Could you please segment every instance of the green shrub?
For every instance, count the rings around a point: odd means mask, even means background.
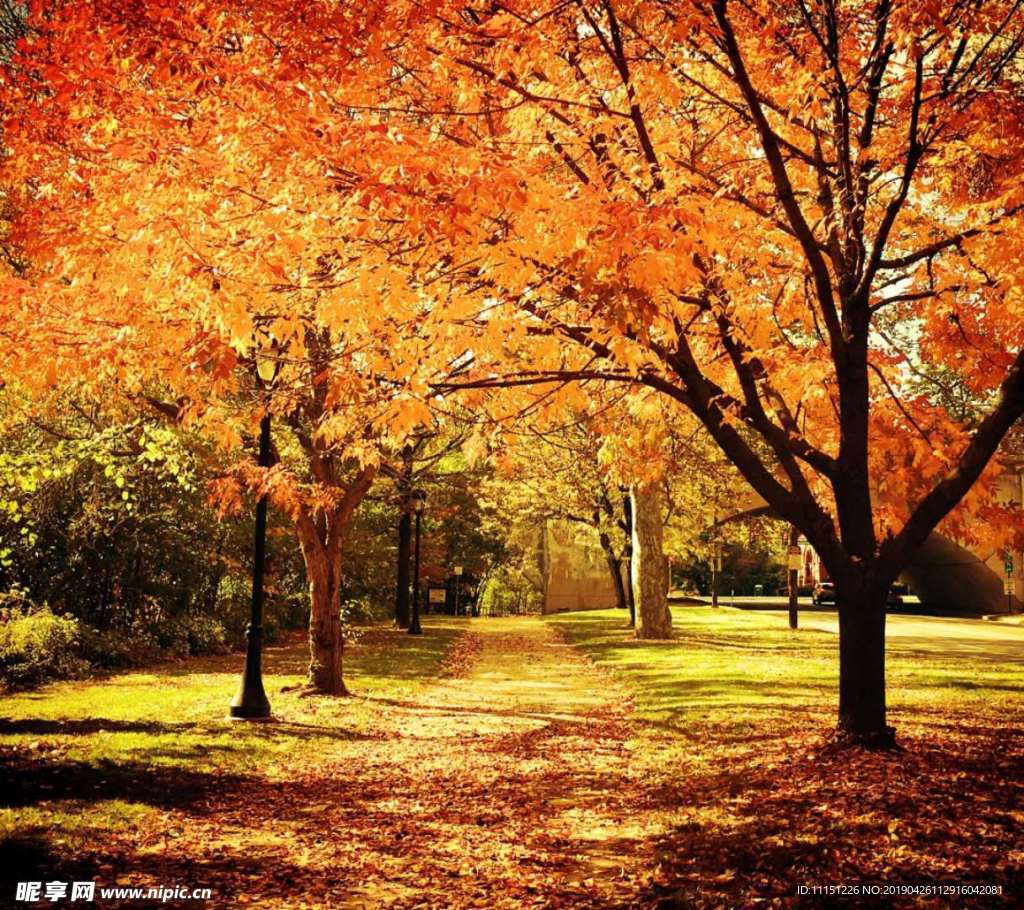
[[[89,662],[80,656],[82,628],[78,620],[53,614],[46,606],[24,612],[19,609],[0,609],[0,682],[6,689],[17,689],[35,686],[52,679],[73,678],[86,675],[90,668]]]
[[[189,655],[213,654],[226,653],[229,649],[226,633],[222,625],[214,618],[198,614],[189,614],[177,620],[183,629]]]
[[[93,669],[110,670],[145,665],[169,656],[180,657],[229,651],[225,628],[216,618],[200,614],[169,616],[154,605],[145,618],[139,617],[130,628],[99,630],[72,617],[55,614],[48,606],[35,606],[19,590],[0,594],[0,688],[9,690],[29,688],[53,680],[83,677]]]
[[[136,628],[126,631],[110,629],[100,630],[84,624],[81,629],[80,648],[80,656],[94,667],[106,670],[111,670],[139,666],[159,659],[159,648],[153,636],[145,628]]]

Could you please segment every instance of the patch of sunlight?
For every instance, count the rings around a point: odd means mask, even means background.
[[[755,727],[780,711],[821,709],[834,703],[838,670],[837,638],[833,633],[804,629],[792,632],[774,615],[726,608],[676,607],[673,611],[673,640],[656,646],[634,639],[621,612],[612,610],[559,614],[545,618],[599,665],[611,671],[632,689],[638,718],[680,730],[694,723],[718,725],[738,734]],[[900,652],[890,655],[888,674],[893,708],[943,708],[955,702],[962,708],[1011,710],[1020,705],[1021,675],[1019,666],[995,661],[947,660],[936,654]]]
[[[132,828],[160,815],[160,811],[144,804],[117,799],[95,801],[69,799],[42,802],[26,807],[0,809],[0,839],[30,835],[48,832],[48,839],[53,845],[73,848],[90,844],[100,835],[104,836]]]

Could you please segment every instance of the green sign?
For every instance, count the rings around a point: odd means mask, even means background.
[[[1007,551],[1004,557],[1004,563],[1005,575],[1010,578],[1014,572],[1014,561],[1012,552]]]

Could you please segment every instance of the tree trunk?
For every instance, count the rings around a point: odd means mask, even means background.
[[[895,744],[894,731],[886,722],[885,673],[885,610],[886,590],[856,577],[834,579],[840,627],[840,680],[839,715],[837,737],[842,744],[860,745],[870,748],[890,748]]]
[[[607,533],[600,533],[600,539],[601,545],[605,553],[616,596],[616,608],[621,609],[627,609],[628,605],[625,585],[622,574],[622,558],[616,555]]]
[[[398,629],[407,629],[410,623],[410,582],[411,578],[410,565],[412,542],[412,519],[406,504],[403,502],[403,509],[398,526],[398,542],[395,610],[395,622]]]
[[[309,631],[310,659],[307,688],[318,694],[349,695],[343,680],[343,640],[340,609],[340,546],[335,554],[329,547],[319,545],[309,555],[303,547],[309,581],[311,607]]]
[[[789,628],[798,629],[798,601],[799,587],[798,570],[788,567],[791,550],[799,545],[799,530],[792,524],[789,531],[787,553],[788,608]]]
[[[632,520],[632,585],[637,605],[636,626],[636,637],[642,639],[665,639],[671,637],[671,616],[668,606],[665,585],[666,562],[662,548],[663,527],[660,491],[657,485],[631,488]]]

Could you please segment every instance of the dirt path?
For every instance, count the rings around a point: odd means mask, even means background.
[[[477,621],[453,648],[454,677],[439,682],[414,703],[392,705],[388,720],[397,736],[366,768],[367,775],[392,775],[400,766],[403,785],[395,791],[383,817],[381,834],[395,824],[401,841],[380,851],[381,873],[362,883],[351,896],[354,906],[587,907],[614,904],[632,890],[623,886],[638,873],[640,842],[648,832],[633,819],[635,798],[630,779],[626,693],[538,618],[528,617]]]
[[[539,618],[480,619],[454,645],[447,664],[453,676],[427,688],[415,701],[371,704],[379,737],[346,742],[275,785],[211,808],[216,830],[197,835],[215,846],[219,839],[236,854],[243,831],[259,876],[231,872],[236,891],[258,906],[401,908],[573,908],[629,906],[651,865],[646,840],[662,826],[655,802],[635,780],[630,758],[626,694]]]

